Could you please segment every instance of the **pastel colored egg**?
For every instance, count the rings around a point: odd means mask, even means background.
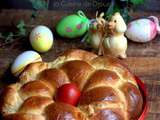
[[[50,48],[51,50],[51,48],[53,44],[53,38],[54,40],[52,32],[49,28],[45,26],[40,25],[36,27],[31,31],[30,36],[30,41],[31,45],[33,48],[35,50],[39,52],[47,52]]]
[[[69,38],[73,38],[71,39],[79,37],[83,35],[87,32],[89,23],[89,20],[82,11],[79,11],[75,14],[69,15],[61,19],[57,25],[56,28],[57,33],[62,37]]]
[[[125,34],[128,38],[128,39],[133,41],[135,42],[139,42],[143,43],[148,42],[152,40],[156,37],[157,33],[160,34],[160,29],[159,22],[158,18],[154,16],[150,16],[149,18],[144,18],[135,20],[129,23],[128,26],[127,30]]]
[[[24,69],[28,64],[36,62],[42,61],[42,58],[41,57],[37,52],[33,51],[26,51],[24,52],[17,56],[17,57],[14,61],[11,67],[11,71],[14,76],[18,76]]]

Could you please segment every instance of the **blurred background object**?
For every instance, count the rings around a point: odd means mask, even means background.
[[[79,9],[86,10],[86,11],[89,10],[94,10],[96,8],[100,8],[98,7],[103,8],[106,4],[107,3],[111,1],[112,0],[107,0],[107,2],[104,0],[76,0],[48,0],[49,2],[49,9],[52,10],[79,10]],[[1,8],[6,8],[23,9],[32,9],[32,5],[30,1],[33,1],[31,0],[22,0],[24,1],[20,0],[1,0],[0,2]]]
[[[85,11],[91,11],[102,10],[106,8],[111,1],[112,0],[48,0],[49,2],[49,9],[52,10],[59,10],[76,11],[80,9],[84,10]],[[1,10],[3,8],[8,8],[13,9],[11,8],[18,9],[32,9],[32,6],[30,1],[39,1],[37,0],[1,0],[0,3]],[[145,0],[145,4],[144,4],[137,8],[140,10],[147,11],[160,11],[160,6],[159,8],[160,0]]]

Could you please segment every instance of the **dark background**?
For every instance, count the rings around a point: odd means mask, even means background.
[[[107,3],[111,2],[109,1],[111,0],[50,0],[49,5],[49,9],[52,10],[69,10],[74,11],[72,10],[77,10],[81,9],[85,11],[95,11],[100,9],[105,10],[104,8],[106,7]],[[30,0],[0,0],[0,7],[1,9],[5,8],[10,9],[14,8],[19,9],[32,9],[31,4],[29,1]],[[138,7],[138,10],[149,11],[156,11],[160,12],[160,0],[146,0],[145,4]]]

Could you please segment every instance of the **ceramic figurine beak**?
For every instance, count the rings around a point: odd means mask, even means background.
[[[114,22],[111,21],[108,23],[108,27],[110,30],[115,28],[116,24]]]

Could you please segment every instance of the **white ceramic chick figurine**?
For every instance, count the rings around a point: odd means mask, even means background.
[[[103,42],[104,42],[103,44],[105,49],[105,53],[110,54],[116,57],[122,58],[126,58],[127,57],[126,53],[127,47],[127,40],[125,36],[124,35],[124,34],[127,29],[127,27],[121,15],[118,12],[114,14],[111,19],[108,23],[108,28],[110,32],[109,33],[109,37],[105,38]]]

